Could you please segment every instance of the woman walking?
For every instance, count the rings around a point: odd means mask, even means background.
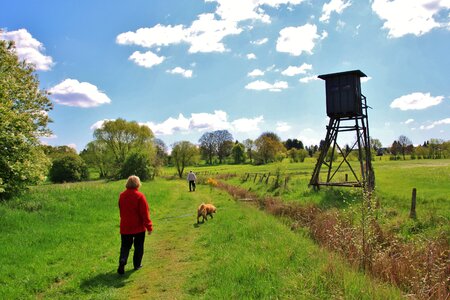
[[[151,234],[153,229],[151,220],[150,219],[149,207],[144,194],[138,191],[141,185],[139,177],[135,176],[130,176],[127,181],[126,186],[126,190],[120,194],[119,200],[120,218],[121,250],[120,248],[119,266],[117,272],[121,275],[125,273],[125,267],[131,247],[134,243],[133,265],[135,270],[140,269],[144,250],[145,232],[147,231],[149,235]]]

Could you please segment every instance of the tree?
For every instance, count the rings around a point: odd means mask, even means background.
[[[212,160],[217,150],[217,145],[214,138],[214,134],[211,132],[207,132],[203,134],[199,140],[201,154],[207,161],[211,166],[212,164]]]
[[[191,165],[195,164],[198,160],[198,148],[193,144],[187,141],[182,141],[174,144],[172,150],[172,160],[176,167],[179,177],[182,178],[185,167]]]
[[[245,147],[247,155],[250,161],[251,164],[252,162],[254,149],[255,145],[253,140],[249,139],[247,139],[243,141],[243,144]]]
[[[50,168],[49,175],[50,180],[55,183],[72,182],[87,180],[89,176],[88,169],[84,161],[79,155],[71,153],[65,153],[67,154],[62,154],[54,159],[52,163],[52,167]]]
[[[110,175],[114,176],[121,177],[120,172],[129,154],[135,151],[141,151],[148,152],[152,161],[154,160],[155,152],[153,141],[153,134],[150,128],[144,125],[140,125],[134,121],[129,122],[120,118],[113,121],[107,121],[99,128],[94,131],[94,136],[99,144],[104,144],[106,148],[105,152],[112,155],[113,163],[112,161],[113,168]]]
[[[233,136],[226,130],[218,130],[213,132],[213,137],[214,135],[215,142],[217,145],[217,155],[219,159],[219,163],[222,164],[223,160],[231,154],[231,150],[233,146]]]
[[[244,162],[245,160],[245,148],[243,144],[236,141],[236,142],[233,146],[232,151],[231,149],[233,159],[235,164],[239,164]]]
[[[286,150],[289,150],[293,148],[298,149],[304,149],[304,146],[302,142],[296,139],[288,139],[282,144],[285,146]]]
[[[147,152],[140,151],[138,152],[134,152],[129,155],[126,160],[122,167],[121,172],[121,177],[126,178],[132,175],[136,175],[143,181],[150,179],[154,170],[150,156]]]
[[[271,132],[266,132],[261,134],[255,142],[257,150],[258,158],[258,162],[264,164],[274,161],[278,152],[284,152],[285,149],[279,138],[275,133]]]
[[[106,143],[102,141],[95,140],[87,144],[86,148],[81,151],[80,155],[86,163],[89,166],[97,169],[99,173],[100,178],[106,178],[115,173],[115,167],[113,155],[111,150],[109,150]]]
[[[407,137],[403,135],[400,135],[398,139],[398,144],[400,147],[401,152],[403,157],[403,160],[405,160],[405,153],[409,152],[407,150],[408,146],[412,145],[412,144],[411,140]]]
[[[167,164],[168,160],[168,149],[165,143],[161,139],[155,138],[153,142],[155,142],[154,143],[156,150],[155,166],[162,166]]]
[[[380,149],[382,148],[382,144],[380,140],[379,139],[371,138],[370,137],[370,142],[371,148],[375,150],[376,152]]]
[[[39,137],[48,135],[51,133],[47,126],[49,121],[48,113],[52,108],[52,104],[48,97],[48,92],[39,89],[39,82],[37,77],[34,73],[34,66],[18,59],[13,41],[0,41],[0,199],[6,199],[24,189],[29,185],[37,183],[45,179],[50,164],[40,145]]]

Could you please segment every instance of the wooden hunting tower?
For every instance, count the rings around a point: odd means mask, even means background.
[[[320,154],[309,184],[317,188],[322,185],[327,186],[339,186],[362,187],[369,191],[373,190],[375,183],[375,178],[371,162],[371,156],[366,97],[361,92],[361,87],[360,78],[367,76],[359,70],[352,71],[320,75],[319,74],[318,78],[325,80],[326,94],[326,101],[327,115],[330,119],[325,140],[320,145]],[[341,148],[337,141],[339,132],[349,132],[356,131],[356,140],[352,147]],[[360,175],[358,176],[348,159],[349,154],[354,150],[358,152],[358,158],[360,170]],[[343,163],[346,163],[347,169],[355,177],[350,181],[346,173],[345,180],[335,178]],[[328,168],[322,175],[326,176],[326,180],[321,181],[321,166],[324,165]],[[336,154],[337,150],[341,153],[342,161],[336,162],[337,159]]]

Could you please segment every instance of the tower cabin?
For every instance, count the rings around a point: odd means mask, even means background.
[[[326,81],[326,102],[327,116],[333,119],[350,118],[360,117],[363,116],[363,107],[361,93],[361,88],[360,77],[367,77],[362,71],[357,70],[343,72],[320,75],[317,77]]]

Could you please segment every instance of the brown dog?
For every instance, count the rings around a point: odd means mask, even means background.
[[[203,218],[202,223],[206,220],[208,215],[212,217],[210,218],[213,218],[213,213],[216,213],[216,209],[217,210],[215,206],[211,204],[207,204],[203,203],[198,207],[197,216],[197,224],[199,223],[199,219],[202,215]]]

